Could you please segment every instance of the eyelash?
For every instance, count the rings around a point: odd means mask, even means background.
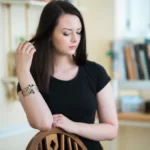
[[[69,33],[70,34],[65,33],[62,34],[65,36],[69,36],[71,34]],[[78,33],[77,31],[77,34],[81,35],[81,32]]]

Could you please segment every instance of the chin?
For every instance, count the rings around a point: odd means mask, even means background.
[[[67,55],[71,55],[71,56],[75,54],[76,51],[71,51],[67,53]]]

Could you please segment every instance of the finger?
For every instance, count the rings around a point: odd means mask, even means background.
[[[61,117],[63,117],[65,115],[59,114],[57,114]]]
[[[59,116],[59,114],[54,114],[53,117],[55,117]]]
[[[29,53],[32,55],[36,52],[36,49],[34,48],[32,48]]]
[[[57,118],[57,120],[61,117],[57,116],[53,116],[53,119],[56,120]]]
[[[63,122],[61,121],[56,122],[58,123],[53,123],[54,128],[55,127],[58,127],[63,128]]]
[[[31,43],[28,42],[24,44],[21,50],[22,52],[26,52],[26,50],[27,50],[30,45],[31,47]]]
[[[57,115],[53,116],[53,118],[58,118],[59,116],[60,115]]]
[[[57,126],[57,122],[54,122],[53,121],[52,126],[56,127]]]
[[[54,117],[60,117],[61,118],[65,116],[61,114],[56,114],[58,115],[54,115]]]
[[[55,117],[53,120],[57,122],[60,121],[62,121],[64,119],[60,117]]]
[[[59,128],[63,128],[61,124],[54,124],[51,126]]]
[[[53,117],[53,120],[56,121],[63,120],[63,118],[59,116],[55,117]]]
[[[34,46],[31,44],[32,45],[28,45],[28,47],[27,47],[25,52],[26,52],[28,55],[33,48],[34,50]]]
[[[53,116],[65,116],[62,114],[53,114]]]
[[[25,42],[20,43],[17,49],[17,51],[20,51],[21,50],[23,46],[27,41],[23,41]]]
[[[56,123],[54,123],[53,122],[52,127],[56,127]]]
[[[56,118],[52,120],[54,121],[52,122],[56,123],[60,120],[57,118]]]
[[[59,121],[56,123],[56,127],[63,128],[64,124],[63,126],[63,121]]]

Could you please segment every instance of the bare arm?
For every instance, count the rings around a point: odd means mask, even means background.
[[[31,125],[31,127],[41,130],[41,131],[48,130],[51,128],[52,122],[52,115],[49,109],[40,92],[35,92],[35,94],[31,94],[27,96],[24,97],[20,91],[18,94],[19,98],[19,102],[20,101],[25,112],[30,125]],[[30,84],[35,84],[35,82],[30,72],[23,72],[21,76],[18,78],[19,80],[20,85],[22,89],[26,87]]]
[[[31,94],[27,96],[23,96],[21,91],[18,94],[19,98],[19,102],[20,101],[25,112],[30,125],[34,128],[38,129],[42,131],[48,130],[51,128],[52,124],[53,121],[51,112],[43,98],[39,91],[34,93],[36,94]],[[16,71],[17,75],[21,88],[22,89],[26,88],[29,85],[34,84],[35,86],[35,82],[30,72],[30,68],[32,61],[33,56],[36,51],[36,50],[32,43],[25,41],[21,43],[20,44],[17,49],[16,54]]]
[[[90,124],[80,123],[76,123],[77,125],[78,126],[75,134],[76,134],[89,139],[99,141],[106,140],[110,140],[114,139],[117,135],[118,127],[118,122],[117,115],[116,111],[115,104],[113,97],[112,89],[110,83],[109,83],[97,94],[98,106],[98,112],[99,120],[102,122],[99,124]]]

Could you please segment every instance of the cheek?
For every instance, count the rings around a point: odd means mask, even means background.
[[[53,38],[53,40],[54,46],[59,47],[64,47],[68,45],[69,43],[69,38],[62,36],[57,37],[59,36]]]
[[[79,44],[81,40],[81,36],[79,36],[78,40],[78,44]]]

